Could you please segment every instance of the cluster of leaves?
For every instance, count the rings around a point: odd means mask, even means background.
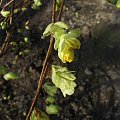
[[[108,2],[116,6],[116,8],[120,9],[120,0],[108,0]]]
[[[2,8],[1,13],[1,15],[4,17],[9,17],[11,14],[11,12],[7,10],[3,10]],[[13,13],[16,14],[20,12],[24,12],[28,9],[24,7],[20,8],[18,8],[14,9]]]
[[[61,60],[64,63],[68,62],[72,62],[74,59],[74,51],[72,50],[76,49],[79,49],[81,45],[79,40],[77,39],[80,35],[80,30],[79,28],[71,30],[72,31],[66,32],[67,29],[68,31],[69,26],[63,22],[59,21],[59,22],[49,24],[43,34],[43,37],[45,37],[51,34],[52,34],[55,39],[54,48],[56,50],[58,50],[58,56]]]
[[[46,112],[49,114],[58,114],[61,108],[56,104],[56,101],[55,96],[57,92],[57,88],[59,88],[63,94],[64,97],[66,97],[66,95],[70,95],[74,94],[75,89],[76,85],[76,83],[74,82],[76,78],[74,74],[72,73],[75,71],[70,71],[65,67],[60,66],[52,65],[52,74],[51,78],[54,85],[53,85],[49,82],[44,84],[43,87],[43,88],[47,94],[46,101],[45,99],[46,107]],[[74,49],[79,49],[81,44],[80,45],[80,41],[76,38],[78,38],[80,34],[80,30],[78,28],[70,31],[68,31],[69,27],[68,25],[63,22],[59,21],[59,22],[49,24],[45,30],[43,34],[43,37],[49,36],[51,33],[55,39],[54,45],[54,49],[58,51],[58,55],[62,62],[64,63],[68,62],[72,62],[74,59]],[[42,114],[44,113],[41,111],[38,112],[38,110],[34,109],[32,113],[31,118],[30,120],[43,120],[44,118]],[[57,3],[58,6],[60,4],[60,0],[58,0]],[[48,118],[45,118],[45,120],[48,120]],[[41,116],[39,115],[41,112]]]
[[[36,10],[39,9],[40,6],[42,5],[41,0],[33,0],[34,2],[31,7],[31,8]]]
[[[67,31],[69,27],[68,25],[63,22],[59,21],[59,22],[49,24],[45,30],[43,34],[43,37],[45,37],[51,34],[52,34],[55,39],[54,48],[56,50],[58,50],[58,56],[61,60],[64,63],[68,62],[72,62],[74,59],[74,49],[79,49],[81,44],[80,45],[80,41],[77,39],[80,35],[80,31],[77,27],[77,29],[74,29],[68,32]],[[76,87],[76,83],[73,81],[77,78],[71,73],[73,72],[69,71],[66,67],[52,65],[52,81],[55,85],[56,87],[61,89],[61,93],[62,92],[64,97],[66,97],[66,94],[71,95],[74,93],[74,88]]]
[[[45,99],[46,105],[46,112],[49,114],[58,114],[59,110],[60,112],[60,107],[57,105],[56,104],[55,96],[57,92],[57,90],[56,86],[52,85],[49,81],[47,84],[46,82],[43,86],[44,89],[47,94],[46,101]]]

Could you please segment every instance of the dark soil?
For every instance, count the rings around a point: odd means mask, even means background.
[[[66,0],[62,20],[69,24],[71,28],[80,27],[82,33],[80,39],[82,45],[80,50],[76,50],[75,56],[75,61],[72,63],[67,65],[70,70],[75,70],[77,78],[77,86],[74,95],[64,98],[59,90],[58,94],[56,98],[58,103],[58,104],[62,109],[59,114],[54,116],[50,116],[51,120],[120,120],[120,34],[120,11],[110,4],[105,0]],[[30,106],[36,90],[38,81],[41,71],[42,67],[42,63],[45,57],[49,43],[49,39],[45,40],[41,39],[42,33],[47,24],[49,24],[51,20],[51,1],[46,1],[42,6],[40,10],[36,12],[32,11],[28,11],[22,15],[21,15],[23,19],[18,20],[17,26],[24,24],[26,20],[30,18],[30,30],[26,31],[26,29],[22,35],[16,33],[16,34],[13,38],[18,38],[18,43],[23,40],[26,35],[30,40],[29,44],[19,45],[17,51],[12,51],[4,55],[0,60],[0,64],[5,65],[9,71],[13,71],[19,73],[20,79],[13,81],[8,82],[3,80],[1,76],[0,81],[0,120],[24,120],[27,112]],[[15,56],[18,55],[19,51],[23,51],[25,48],[29,49],[29,53],[23,56],[19,56],[16,62],[15,60]],[[43,97],[42,92],[38,101],[37,107],[38,107],[44,110],[44,102],[42,101]],[[61,64],[60,60],[57,57],[57,53],[55,51],[53,61],[55,64]],[[5,99],[6,96],[9,99]]]

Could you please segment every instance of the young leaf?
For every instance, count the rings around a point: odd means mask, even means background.
[[[56,10],[57,12],[61,4],[61,0],[56,0]]]
[[[41,0],[34,0],[34,4],[39,7],[40,6],[42,5]]]
[[[45,113],[40,110],[36,108],[32,111],[31,117],[30,115],[30,120],[49,120],[49,118]]]
[[[75,38],[69,38],[71,39],[66,39],[65,43],[66,41],[66,45],[67,43],[69,47],[73,49],[80,49],[80,47],[81,45],[79,40]]]
[[[10,15],[10,11],[1,10],[1,15],[4,17],[8,17]]]
[[[116,6],[119,10],[120,8],[120,0],[118,0]]]
[[[80,36],[81,32],[79,28],[75,28],[77,29],[74,29],[69,32],[68,33],[66,37],[69,38],[78,38]]]
[[[8,73],[3,76],[5,80],[13,80],[19,78],[17,74],[12,72],[10,72]]]
[[[60,36],[64,34],[64,30],[61,28],[57,26],[53,26],[52,28],[51,26],[51,32],[55,33],[54,34],[53,37],[55,38],[54,49],[57,50],[59,46],[60,40]],[[57,29],[55,31],[55,27],[57,27]]]
[[[4,21],[0,23],[0,25],[2,29],[3,30],[7,29],[7,22]]]
[[[21,10],[23,12],[24,12],[28,9],[26,7],[22,7]]]
[[[53,34],[58,33],[63,33],[64,32],[62,28],[56,25],[54,25],[50,28],[50,32]]]
[[[16,14],[21,10],[17,8],[16,9],[15,8],[13,12],[15,13],[13,14]]]
[[[1,65],[0,66],[0,75],[4,75],[8,72],[7,71],[6,67],[5,67]]]
[[[58,51],[58,56],[61,60],[63,63],[70,62],[72,62],[74,59],[74,54],[73,50],[69,48],[69,50],[67,47],[63,47],[65,48],[61,51]]]
[[[51,104],[48,106],[46,106],[46,112],[49,114],[58,114],[60,109],[60,107],[56,105]]]
[[[57,92],[57,88],[55,86],[51,85],[49,84],[51,83],[45,83],[43,86],[44,89],[46,93],[50,96],[55,96],[55,95]]]
[[[59,21],[54,24],[54,25],[58,26],[62,28],[68,29],[69,27],[66,23]]]
[[[64,97],[66,97],[66,94],[71,95],[74,93],[74,88],[76,87],[76,83],[73,81],[77,78],[71,73],[73,72],[70,71],[65,67],[58,66],[52,65],[52,81],[55,85],[56,87],[61,89],[62,92]]]
[[[46,104],[51,104],[55,102],[55,98],[54,97],[48,96],[46,100],[45,99]]]
[[[55,23],[50,23],[46,28],[44,32],[43,33],[43,37],[49,36],[51,34],[50,30],[51,28],[54,24]]]

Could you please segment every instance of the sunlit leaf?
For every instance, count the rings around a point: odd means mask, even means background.
[[[40,110],[36,108],[32,111],[31,117],[30,115],[30,120],[49,120],[49,118],[45,113]]]
[[[37,5],[33,3],[31,7],[33,10],[38,10],[39,9],[39,5],[38,7]]]
[[[15,9],[14,10],[14,14],[16,14],[21,10],[17,8]]]
[[[50,32],[53,34],[57,33],[55,32],[60,33],[58,32],[62,33],[61,32],[63,33],[63,29],[60,27],[56,25],[54,25],[50,28]]]
[[[8,17],[10,15],[10,11],[1,10],[1,15],[4,17]]]
[[[7,71],[6,67],[5,67],[1,65],[0,66],[0,75],[4,75],[8,72]]]
[[[119,10],[120,8],[120,0],[118,0],[116,6]]]
[[[75,49],[80,49],[80,47],[81,45],[79,40],[75,38],[69,38],[71,39],[66,39],[66,41],[65,41],[68,45],[70,48]]]
[[[24,12],[28,9],[26,7],[22,7],[21,10],[23,12]]]
[[[72,62],[74,59],[74,54],[73,50],[69,48],[69,50],[67,47],[63,47],[65,48],[61,51],[58,51],[58,56],[61,60],[63,63],[70,62]]]
[[[63,35],[64,31],[63,29],[59,27],[60,28],[55,31],[55,30],[54,28],[54,33],[53,37],[55,38],[54,49],[57,50],[59,46],[60,40],[60,36]],[[53,26],[52,29],[53,31]]]
[[[33,0],[35,5],[37,6],[41,6],[42,5],[41,0]]]
[[[44,89],[46,93],[50,96],[55,96],[55,95],[57,92],[57,88],[55,86],[51,85],[49,84],[51,83],[45,83],[43,86]]]
[[[62,28],[68,29],[69,27],[66,23],[59,21],[54,24],[55,25],[56,25]]]
[[[10,72],[8,73],[3,76],[5,80],[13,80],[19,78],[17,74],[12,72]]]
[[[2,30],[6,30],[7,28],[7,22],[4,21],[0,23]]]
[[[48,106],[46,106],[46,112],[49,114],[58,114],[60,110],[60,107],[56,105],[51,104]]]
[[[56,0],[56,10],[57,12],[61,4],[61,0]]]
[[[74,59],[74,54],[73,49],[79,49],[81,45],[79,40],[75,38],[66,37],[67,35],[68,34],[64,34],[62,35],[61,35],[58,48],[58,55],[60,59],[61,59],[63,63],[70,62],[72,62]]]
[[[51,28],[54,24],[55,23],[50,23],[46,28],[44,32],[43,33],[43,37],[49,36],[51,34],[50,30]]]
[[[65,67],[58,66],[52,65],[52,81],[55,85],[56,87],[61,89],[62,92],[64,97],[66,97],[66,94],[70,95],[74,94],[74,88],[76,87],[76,83],[73,81],[77,78],[71,73],[73,72],[70,71]]]
[[[66,37],[71,38],[78,38],[80,36],[81,32],[79,28],[75,28],[77,29],[74,29],[69,32],[68,33]]]

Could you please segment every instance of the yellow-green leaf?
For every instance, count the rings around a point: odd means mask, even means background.
[[[74,94],[74,88],[76,87],[76,83],[73,81],[77,78],[71,73],[73,72],[70,71],[65,67],[58,66],[52,65],[52,81],[55,85],[56,87],[60,88],[62,93],[63,93],[63,96],[66,97],[66,94],[70,95]]]
[[[80,36],[81,32],[79,28],[75,28],[77,29],[74,29],[69,32],[68,33],[66,37],[71,38],[78,38]]]
[[[55,96],[56,92],[57,94],[57,90],[56,86],[50,85],[50,83],[45,83],[43,86],[44,89],[46,93],[50,96]]]
[[[54,25],[58,26],[62,28],[68,29],[69,27],[66,23],[59,21],[54,24]]]
[[[120,8],[120,0],[118,0],[116,4],[116,6],[119,10]]]
[[[10,15],[10,11],[1,10],[1,15],[4,17],[8,17]]]
[[[48,96],[45,101],[47,105],[48,104],[51,104],[55,102],[55,98],[54,97]]]
[[[70,62],[72,62],[74,59],[74,54],[73,50],[69,48],[69,50],[67,47],[63,47],[65,48],[61,51],[58,51],[58,56],[61,60],[63,63]]]
[[[46,28],[44,32],[43,33],[43,37],[49,36],[51,34],[50,30],[51,28],[54,24],[55,23],[50,23]]]
[[[66,45],[67,43],[69,47],[73,49],[80,49],[80,47],[81,45],[79,40],[75,38],[71,38],[66,40]]]
[[[11,80],[18,79],[19,78],[17,74],[12,72],[10,72],[8,73],[3,76],[5,80]]]
[[[48,106],[46,106],[46,112],[49,114],[58,114],[60,109],[60,107],[56,105],[51,104]]]
[[[31,117],[30,115],[30,120],[49,120],[49,118],[45,113],[40,110],[36,108],[32,111]]]

